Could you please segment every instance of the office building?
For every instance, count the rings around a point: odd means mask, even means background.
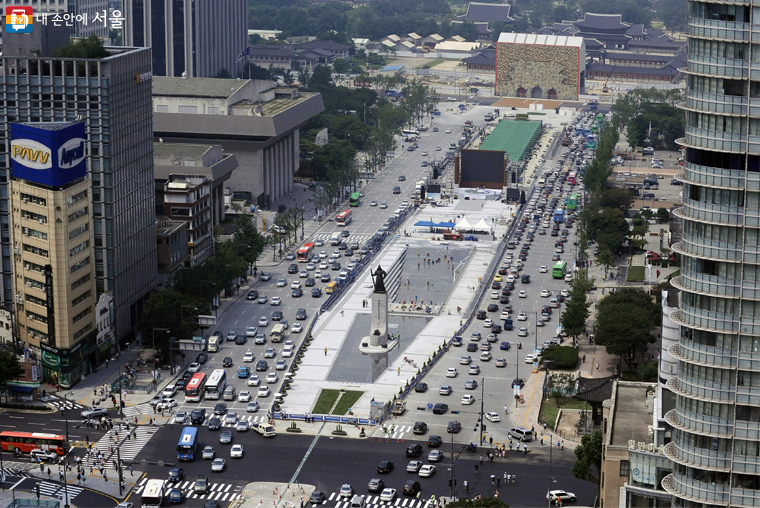
[[[48,53],[37,56],[19,55],[14,52],[16,44],[5,44],[0,63],[0,90],[5,106],[0,115],[0,132],[8,139],[10,122],[43,122],[83,120],[86,128],[85,147],[89,172],[93,243],[94,250],[91,261],[94,265],[97,295],[108,292],[113,295],[115,335],[117,340],[136,327],[141,315],[144,298],[155,285],[156,275],[155,203],[151,101],[151,53],[149,48],[106,47],[104,57],[72,60],[51,57]],[[7,143],[0,147],[0,230],[2,241],[2,289],[4,302],[15,301],[11,268],[10,209],[6,180],[9,176],[10,158]],[[32,34],[5,34],[4,44],[16,37],[42,37],[46,27],[36,27]]]
[[[125,21],[124,42],[128,46],[152,48],[153,73],[158,76],[215,77],[222,71],[229,72],[228,77],[238,77],[243,69],[243,59],[240,54],[247,48],[247,9],[245,0],[124,0]]]
[[[676,395],[675,408],[665,413],[666,422],[673,427],[672,440],[663,450],[674,463],[673,473],[665,477],[661,485],[673,495],[673,507],[760,506],[760,316],[760,295],[756,286],[760,272],[760,114],[754,107],[760,100],[760,84],[752,70],[754,48],[748,41],[760,34],[751,17],[758,11],[747,1],[732,4],[690,1],[686,99],[683,105],[686,117],[685,137],[676,141],[685,148],[684,172],[676,177],[683,182],[683,207],[673,212],[683,220],[682,240],[672,246],[681,257],[681,275],[671,281],[680,292],[679,306],[669,317],[680,326],[679,342],[668,347],[671,355],[678,360],[678,374],[667,381],[667,387]]]
[[[265,207],[291,191],[294,172],[299,168],[299,128],[325,108],[320,94],[300,91],[293,87],[277,87],[273,81],[194,78],[155,77],[153,83],[153,119],[154,135],[159,142],[191,145],[195,144],[218,145],[224,151],[212,150],[205,159],[187,165],[205,166],[216,165],[220,155],[233,153],[239,167],[225,166],[213,171],[215,183],[228,170],[234,169],[225,185],[234,199]],[[199,154],[206,152],[201,148],[186,147],[182,153],[178,147],[161,149],[178,152],[167,155],[178,164],[193,157],[193,150]],[[190,168],[176,168],[174,172],[163,168],[160,173],[162,178],[168,177],[167,172],[191,174]]]
[[[35,15],[34,30],[38,30],[38,25],[42,25],[43,21],[51,26],[63,27],[67,34],[74,37],[88,37],[93,34],[102,39],[107,39],[109,35],[109,16],[110,12],[108,0],[33,0],[31,4]],[[0,0],[1,12],[5,14],[11,11],[14,6],[30,6],[29,0]]]
[[[83,122],[46,122],[38,123],[10,124],[10,154],[12,161],[11,177],[8,187],[10,198],[10,215],[15,304],[19,339],[42,355],[42,377],[46,382],[66,388],[71,387],[85,374],[88,357],[95,347],[96,329],[96,298],[93,248],[90,183],[87,174],[85,147],[85,127]]]

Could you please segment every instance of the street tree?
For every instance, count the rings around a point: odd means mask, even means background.
[[[604,346],[608,354],[620,356],[631,371],[634,367],[636,354],[646,352],[650,344],[656,341],[651,330],[659,324],[660,308],[646,292],[633,288],[622,288],[608,295],[597,304],[596,321],[594,327],[596,344]]]
[[[560,318],[560,323],[567,334],[574,339],[582,335],[586,330],[586,323],[590,315],[590,302],[587,301],[586,292],[574,291],[570,293],[570,298],[565,300],[564,309]]]
[[[8,383],[19,378],[22,375],[23,371],[17,356],[13,351],[3,350],[0,353],[0,393],[7,392]]]
[[[593,433],[584,435],[581,440],[581,445],[575,448],[576,461],[571,468],[571,472],[576,478],[596,484],[598,499],[600,484],[600,477],[602,462],[602,450],[603,438],[601,430],[595,430]]]
[[[167,351],[169,346],[169,337],[173,336],[182,339],[191,339],[194,331],[198,328],[193,319],[198,315],[208,313],[209,307],[208,301],[204,300],[197,296],[185,294],[169,289],[151,293],[146,302],[142,318],[139,326],[145,344],[148,340],[152,340],[154,328],[170,329],[170,333],[163,332],[155,334],[155,345],[158,350]]]
[[[616,260],[616,256],[608,249],[603,249],[605,250],[600,251],[596,259],[597,264],[603,266],[605,271],[605,275],[607,275],[609,268],[615,264]]]
[[[253,267],[263,252],[265,245],[265,239],[259,232],[254,223],[255,217],[245,214],[241,214],[234,220],[235,228],[232,242],[239,258],[245,261],[248,266],[248,271],[251,271]]]

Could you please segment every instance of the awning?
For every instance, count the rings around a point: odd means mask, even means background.
[[[8,385],[11,391],[16,392],[24,393],[28,393],[32,391],[33,387],[32,386],[24,385],[16,385],[10,384],[12,385]]]

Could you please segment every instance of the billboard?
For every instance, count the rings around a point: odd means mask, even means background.
[[[86,164],[85,129],[84,122],[51,122],[47,123],[11,123],[11,143],[12,177],[51,187],[59,187],[86,175],[87,168]]]

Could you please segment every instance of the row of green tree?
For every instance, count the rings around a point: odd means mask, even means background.
[[[625,132],[631,146],[644,146],[645,142],[650,142],[652,147],[675,150],[680,146],[674,141],[684,135],[685,123],[685,114],[676,106],[685,100],[684,90],[660,90],[653,89],[638,89],[630,91],[617,100],[612,107],[612,125],[617,129]]]

